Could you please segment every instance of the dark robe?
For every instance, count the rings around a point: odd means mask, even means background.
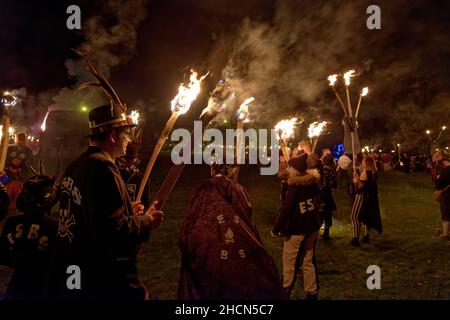
[[[364,182],[363,192],[364,194],[363,202],[361,210],[362,214],[361,217],[361,221],[371,229],[376,229],[381,235],[382,231],[382,226],[381,215],[379,205],[378,192],[377,179],[377,175],[372,173],[371,171],[366,171],[367,173],[368,180]]]
[[[178,299],[282,299],[280,280],[274,261],[262,245],[261,239],[252,218],[252,210],[248,195],[243,187],[222,175],[218,175],[195,188],[192,194],[186,217],[181,227],[180,246],[182,254],[182,262],[178,294]]]
[[[9,283],[5,296],[5,300],[40,300],[44,299],[45,283],[50,261],[52,248],[56,237],[57,223],[56,219],[50,217],[43,213],[33,213],[21,214],[8,217],[6,221],[0,237],[0,263],[14,268],[14,272]]]
[[[66,170],[61,181],[61,190],[59,224],[55,244],[55,253],[50,277],[49,298],[54,299],[133,299],[140,300],[146,297],[147,291],[138,277],[137,262],[137,256],[141,244],[149,239],[151,223],[151,218],[147,215],[133,216],[132,206],[124,183],[116,166],[108,154],[98,147],[90,146],[88,150],[70,164]],[[72,265],[79,266],[82,273],[81,280],[81,289],[73,290],[66,285],[68,275],[66,269]]]

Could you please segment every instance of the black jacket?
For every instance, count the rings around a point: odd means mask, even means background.
[[[87,151],[69,165],[62,179],[59,222],[59,226],[56,241],[56,248],[50,292],[50,298],[101,299],[144,299],[145,289],[139,281],[137,270],[136,261],[140,243],[149,240],[151,218],[147,215],[133,216],[130,199],[118,169],[108,154],[97,147],[89,147]],[[79,266],[81,273],[81,290],[74,289],[68,290],[66,283],[68,277],[67,268],[71,265]]]
[[[51,250],[54,244],[57,227],[57,221],[43,213],[28,213],[8,217],[6,221],[0,237],[0,264],[8,265],[15,270],[9,284],[5,296],[5,300],[39,300],[44,299],[45,281],[51,256]]]
[[[289,168],[290,174],[288,180],[289,187],[287,193],[286,198],[281,209],[272,232],[275,234],[280,234],[285,236],[307,234],[319,230],[321,223],[319,213],[319,187],[320,173],[315,169],[308,169],[305,174],[301,174],[293,168]]]

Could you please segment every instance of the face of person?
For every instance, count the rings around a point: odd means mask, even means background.
[[[299,146],[298,144],[298,149],[301,151],[303,151],[309,154],[309,153],[313,152],[311,150],[311,146],[306,144],[302,145],[304,144],[300,144]]]
[[[131,142],[131,137],[130,139],[131,134],[130,129],[129,127],[123,127],[125,128],[120,128],[116,130],[116,138],[114,151],[114,156],[117,157],[121,157],[125,156],[126,152],[127,145]]]

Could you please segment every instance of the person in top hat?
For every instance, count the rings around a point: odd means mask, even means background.
[[[147,291],[139,278],[137,270],[137,255],[141,244],[149,239],[150,231],[160,226],[163,220],[163,213],[152,206],[144,213],[142,205],[131,202],[124,182],[115,163],[116,158],[124,156],[130,140],[130,128],[135,125],[130,117],[126,115],[126,109],[109,84],[88,61],[89,68],[112,100],[110,104],[99,106],[89,112],[90,144],[87,150],[70,164],[62,177],[59,220],[54,263],[51,280],[50,299],[148,299]],[[70,276],[67,272],[69,266],[76,266],[75,273],[79,270],[80,274],[74,274],[72,285],[68,286]]]
[[[45,282],[58,225],[56,219],[49,216],[50,209],[56,202],[57,191],[54,185],[55,179],[44,175],[37,175],[24,182],[23,189],[17,199],[17,207],[21,214],[7,217],[0,239],[0,263],[10,266],[14,271],[5,294],[4,300],[44,300]]]
[[[140,140],[140,133],[134,132],[132,142],[127,145],[125,156],[121,157],[116,160],[116,164],[118,168],[122,178],[124,181],[129,195],[132,202],[136,201],[136,198],[143,176],[139,168],[140,160],[139,152],[141,148]],[[150,204],[149,183],[147,183],[144,189],[141,200],[144,207],[147,208]]]
[[[315,249],[320,227],[322,223],[319,211],[319,188],[320,174],[317,169],[308,169],[307,159],[308,155],[304,153],[299,156],[289,159],[289,173],[288,184],[289,186],[285,200],[272,230],[272,235],[284,236],[283,259],[283,287],[288,297],[295,283],[298,260],[302,268],[304,289],[306,293],[306,299],[317,299],[319,290],[318,279],[318,275],[315,263]]]

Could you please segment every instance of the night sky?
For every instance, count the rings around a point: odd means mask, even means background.
[[[206,102],[206,92],[212,90],[219,79],[224,78],[230,82],[241,101],[253,95],[256,99],[253,112],[255,126],[270,127],[283,117],[298,115],[306,120],[300,130],[306,130],[309,121],[326,120],[334,122],[329,133],[341,133],[342,112],[337,104],[326,79],[329,74],[356,69],[358,74],[352,83],[355,100],[361,87],[369,85],[370,91],[361,111],[362,139],[385,134],[387,120],[400,102],[412,101],[426,112],[437,101],[450,106],[450,1],[421,0],[373,1],[213,0],[45,1],[2,1],[0,5],[0,90],[26,88],[26,105],[42,117],[47,107],[77,110],[82,103],[94,108],[104,98],[95,91],[74,92],[75,85],[91,79],[84,69],[84,65],[69,48],[75,48],[85,52],[110,80],[121,97],[130,105],[139,106],[155,124],[162,125],[170,113],[169,104],[180,82],[186,79],[189,68],[193,67],[203,73],[210,72],[204,96],[200,98],[190,115],[184,118],[179,125],[189,125],[189,121],[196,117]],[[71,4],[79,5],[82,12],[82,31],[74,31],[66,29],[66,8]],[[381,30],[367,30],[366,25],[366,7],[375,3],[381,7]],[[439,116],[437,125],[448,124],[449,112]],[[332,144],[338,140],[333,134],[327,138]],[[232,118],[233,110],[228,110],[223,117]]]

